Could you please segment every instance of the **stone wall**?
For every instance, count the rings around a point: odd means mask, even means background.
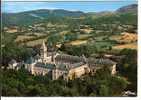
[[[61,77],[61,76],[64,77],[64,75],[67,71],[57,69],[53,69],[52,72],[52,79],[55,80]]]
[[[86,73],[86,68],[88,68],[87,64],[85,64],[79,67],[74,68],[69,71],[68,76],[69,79],[78,78],[84,74]]]
[[[46,68],[38,67],[34,66],[32,69],[32,74],[37,75],[44,75],[48,74],[51,70]]]

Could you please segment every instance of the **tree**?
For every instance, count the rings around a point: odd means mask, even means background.
[[[109,67],[111,66],[106,66],[108,65],[104,66],[106,65],[102,66],[102,68],[97,70],[95,75],[96,79],[104,80],[107,79],[107,80],[111,78],[111,72]]]
[[[129,83],[130,82],[132,83],[128,85],[127,89],[131,90],[136,92],[137,90],[137,50],[125,49],[123,49],[120,53],[120,55],[125,55],[125,56],[122,60],[118,65],[118,67],[117,65],[120,74],[128,79]]]
[[[57,34],[53,35],[55,34],[51,35],[50,35],[47,40],[48,44],[51,46],[56,46],[56,45],[58,42],[62,42],[63,40],[62,36]]]
[[[11,43],[6,44],[4,48],[2,50],[2,56],[3,58],[2,63],[5,65],[7,65],[11,59],[15,59],[21,61],[19,60],[24,60],[31,56],[32,54],[32,50],[30,49],[25,48],[27,47],[20,46],[15,43],[11,42]]]
[[[109,87],[107,87],[107,86],[102,84],[100,87],[99,94],[101,96],[109,96]]]
[[[127,82],[123,77],[118,76],[114,76],[116,77],[113,77],[110,79],[109,86],[110,95],[112,96],[115,95],[113,96],[117,96],[121,95],[121,94],[126,88],[128,84],[128,80]]]

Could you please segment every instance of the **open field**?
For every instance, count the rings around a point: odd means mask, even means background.
[[[137,36],[138,38],[137,34],[130,33],[124,32],[119,35],[114,35],[109,38],[112,40],[117,40],[115,41],[119,42],[129,43],[137,41]]]
[[[87,40],[92,36],[88,34],[84,34],[82,35],[80,34],[76,40],[71,41],[65,44],[70,45],[80,45],[85,44],[89,41]]]
[[[89,33],[95,30],[92,29],[90,28],[88,29],[80,29],[80,31],[85,33]]]
[[[87,43],[87,40],[74,40],[76,41],[72,41],[67,44],[75,45],[79,45]]]
[[[47,38],[43,38],[45,39],[38,39],[33,41],[26,42],[27,47],[28,46],[30,46],[33,47],[31,46],[41,45],[43,41],[43,40],[46,41],[47,41]]]
[[[18,30],[16,29],[9,29],[5,32],[12,33],[18,32]]]
[[[47,35],[39,32],[33,32],[35,33],[31,33],[39,37],[39,36],[43,36]]]
[[[18,38],[15,39],[15,42],[23,41],[29,39],[27,40],[35,38],[35,36],[30,36],[24,35],[20,35],[16,37]]]
[[[113,49],[126,49],[124,48],[133,49],[137,49],[137,42],[133,43],[125,44],[113,46]]]
[[[60,32],[60,35],[64,35],[69,33],[69,31],[65,31],[67,30]]]
[[[79,34],[78,39],[83,39],[81,40],[85,39],[87,39],[92,36],[89,34],[82,34],[84,35],[80,35]]]
[[[112,40],[118,40],[116,41],[120,40],[121,36],[122,35],[114,35],[109,38]]]

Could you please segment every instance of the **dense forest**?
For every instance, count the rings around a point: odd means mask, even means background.
[[[83,77],[83,81],[82,79],[76,79],[67,81],[61,80],[63,79],[55,80],[51,80],[46,76],[33,76],[29,74],[26,70],[22,69],[18,71],[12,70],[3,70],[2,72],[3,76],[2,78],[3,82],[2,86],[2,95],[5,96],[122,96],[122,92],[127,86],[128,82],[123,78],[119,76],[114,76],[112,77],[109,72],[106,68],[98,71],[95,76],[87,75]],[[103,72],[101,75],[101,71]]]

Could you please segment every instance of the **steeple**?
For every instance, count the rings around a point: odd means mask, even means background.
[[[43,61],[44,63],[46,61],[47,55],[47,48],[45,44],[44,40],[43,40],[41,48],[40,47],[40,52],[41,58]]]
[[[87,59],[84,54],[82,56],[84,60],[85,63],[87,63]]]
[[[44,40],[43,40],[41,48],[42,50],[47,51],[47,48],[45,44]]]

